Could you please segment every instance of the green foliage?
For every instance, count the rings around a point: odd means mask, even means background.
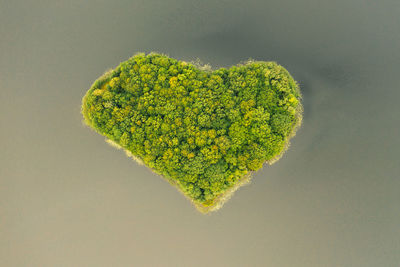
[[[227,69],[223,68],[214,71],[201,69],[194,64],[176,60],[165,55],[154,53],[146,54],[140,53],[135,55],[95,81],[83,99],[82,112],[87,124],[140,159],[148,166],[172,181],[189,197],[196,203],[205,207],[216,205],[222,195],[248,173],[262,168],[264,162],[270,162],[282,154],[295,130],[301,123],[301,97],[298,86],[286,69],[274,62],[250,61]]]

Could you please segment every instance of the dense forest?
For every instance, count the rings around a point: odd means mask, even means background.
[[[251,60],[231,67],[214,70],[203,68],[195,64],[177,60],[159,53],[138,53],[95,81],[83,99],[82,112],[86,123],[98,132],[122,147],[175,185],[196,204],[205,207],[214,207],[224,194],[250,172],[259,170],[265,162],[272,162],[281,156],[301,122],[302,114],[301,97],[298,85],[285,68],[274,62],[256,61]]]

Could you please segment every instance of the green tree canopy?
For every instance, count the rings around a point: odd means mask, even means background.
[[[84,97],[82,104],[82,112],[86,123],[99,133],[120,146],[177,187],[196,204],[199,209],[206,212],[220,206],[222,202],[250,172],[259,170],[265,162],[273,162],[283,153],[296,129],[300,125],[302,116],[301,95],[297,84],[286,69],[274,62],[256,61],[250,60],[227,69],[223,68],[216,70],[205,69],[195,64],[177,60],[159,53],[138,53],[95,81]]]

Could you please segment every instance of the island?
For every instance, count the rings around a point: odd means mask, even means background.
[[[290,141],[301,124],[303,109],[301,102],[302,98],[298,84],[284,67],[272,61],[258,61],[251,59],[230,67],[213,70],[209,65],[178,60],[161,53],[152,52],[147,54],[137,53],[127,60],[105,73],[93,83],[82,99],[82,112],[85,123],[98,133],[104,136],[108,142],[123,150],[140,164],[144,165],[173,185],[203,213],[218,210],[232,195],[241,186],[249,182],[253,173],[262,168],[264,164],[272,164],[282,156],[289,146]]]

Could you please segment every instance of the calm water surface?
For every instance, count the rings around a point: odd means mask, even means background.
[[[175,0],[153,1],[0,1],[0,266],[275,266],[400,266],[400,161],[399,120],[400,76],[400,1],[341,0],[337,1],[298,0],[282,1],[191,1]],[[146,52],[157,51],[181,60],[200,59],[216,68],[227,67],[249,58],[275,61],[287,68],[301,86],[305,111],[303,124],[286,154],[276,163],[256,173],[251,184],[240,189],[220,211],[207,216],[198,213],[188,201],[166,182],[104,142],[104,138],[83,125],[80,110],[81,98],[97,76],[139,51]]]

